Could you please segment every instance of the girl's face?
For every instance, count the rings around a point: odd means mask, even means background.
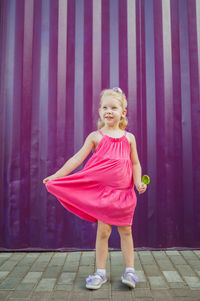
[[[99,114],[102,121],[106,123],[104,124],[111,124],[119,122],[122,115],[124,117],[126,114],[126,110],[123,111],[119,101],[112,96],[105,96],[103,99],[101,107],[99,109]]]

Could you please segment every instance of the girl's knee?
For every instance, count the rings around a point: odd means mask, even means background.
[[[132,231],[131,226],[118,226],[118,231],[121,237],[122,236],[128,236],[132,235]]]
[[[100,238],[104,239],[109,238],[110,235],[112,231],[112,226],[108,224],[104,224],[103,222],[98,221],[98,234],[100,237]]]

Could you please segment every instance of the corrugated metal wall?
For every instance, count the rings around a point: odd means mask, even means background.
[[[200,247],[200,0],[195,0],[75,0],[1,0],[0,5],[0,41],[1,99],[0,122],[0,170],[1,174],[0,193],[1,197],[0,210],[0,249],[91,249],[95,248],[96,224],[82,220],[65,210],[55,198],[47,192],[41,180],[59,169],[73,154],[79,150],[88,134],[97,128],[99,96],[101,90],[108,87],[119,86],[126,94],[128,101],[128,130],[135,135],[143,173],[148,173],[151,178],[151,183],[146,193],[139,196],[133,224],[134,247],[141,248]],[[109,241],[109,247],[120,249],[120,242],[116,227],[113,227],[113,232]],[[85,166],[82,164],[75,172]]]

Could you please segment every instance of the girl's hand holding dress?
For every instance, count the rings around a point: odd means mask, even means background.
[[[139,193],[140,194],[144,193],[146,191],[147,187],[147,185],[142,182],[135,184],[136,188]]]
[[[59,177],[55,174],[52,175],[47,177],[48,178],[43,179],[43,184],[46,184],[48,181],[53,180]]]

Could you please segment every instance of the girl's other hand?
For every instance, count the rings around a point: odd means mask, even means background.
[[[138,183],[135,185],[137,190],[138,190],[139,194],[141,194],[145,192],[147,188],[147,185],[142,182],[141,182],[139,183]]]
[[[59,178],[54,174],[44,179],[43,180],[43,184],[46,184],[48,181],[53,180],[57,178]]]

